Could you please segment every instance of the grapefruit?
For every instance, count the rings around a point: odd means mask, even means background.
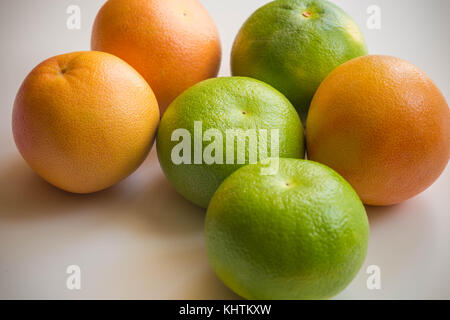
[[[76,52],[53,57],[39,64],[25,79],[16,97],[14,106],[12,126],[15,142],[23,157],[33,170],[50,183],[64,190],[76,193],[89,193],[104,189],[123,179],[133,172],[144,160],[153,142],[159,120],[159,111],[156,98],[148,84],[132,67],[122,60],[108,53],[96,52]]]
[[[320,86],[312,102],[306,127],[308,158],[325,164],[336,170],[352,184],[365,204],[372,205],[389,205],[399,203],[421,193],[438,178],[448,163],[450,152],[450,112],[446,100],[435,84],[424,72],[414,65],[396,57],[374,55],[355,59],[340,66],[329,75]]]
[[[159,161],[166,176],[178,192],[188,200],[206,209],[212,196],[222,181],[234,171],[246,164],[260,160],[268,156],[299,158],[304,157],[304,140],[302,124],[292,104],[280,93],[269,85],[254,79],[238,77],[226,77],[206,80],[188,89],[171,104],[162,118],[157,137],[157,148]]]
[[[186,89],[198,82],[217,75],[221,59],[221,46],[217,28],[207,11],[197,0],[108,0],[98,13],[93,27],[91,45],[93,50],[109,52],[123,59],[135,68],[147,80],[157,97],[162,114],[171,101]]]
[[[225,180],[214,195],[208,208],[205,227],[205,237],[208,256],[213,269],[228,287],[243,298],[260,300],[273,299],[328,299],[342,291],[354,278],[364,262],[368,245],[369,229],[365,208],[352,188],[339,174],[325,166],[311,161],[294,159],[279,159],[279,173],[272,175],[263,175],[261,164],[245,166],[234,173]]]
[[[246,76],[258,79],[271,85],[280,91],[291,101],[298,111],[303,121],[305,121],[311,100],[317,88],[325,77],[335,68],[341,64],[353,58],[367,54],[366,44],[362,34],[355,22],[343,11],[335,5],[325,0],[276,0],[260,8],[245,22],[235,40],[231,57],[232,74],[236,76]]]

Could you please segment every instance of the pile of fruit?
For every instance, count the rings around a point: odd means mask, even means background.
[[[225,284],[242,297],[250,299],[328,299],[339,293],[352,281],[365,260],[369,236],[369,225],[364,205],[391,205],[407,200],[428,188],[446,168],[450,154],[450,111],[442,93],[425,73],[409,62],[390,56],[368,55],[364,37],[355,22],[337,6],[325,0],[276,0],[260,8],[245,22],[236,38],[231,55],[232,77],[216,78],[221,60],[221,46],[216,26],[207,12],[196,0],[108,0],[97,15],[92,32],[92,51],[69,53],[51,58],[38,65],[25,79],[16,97],[13,115],[13,133],[18,149],[31,168],[50,183],[69,192],[90,193],[110,187],[131,174],[144,161],[156,137],[159,162],[167,178],[178,192],[188,200],[207,209],[205,231],[207,252],[212,267]]]

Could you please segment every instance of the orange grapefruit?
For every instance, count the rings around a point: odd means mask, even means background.
[[[39,64],[25,79],[16,97],[13,113],[13,133],[17,147],[28,164],[43,178],[50,183],[62,189],[76,193],[88,193],[105,189],[131,174],[144,160],[153,142],[159,120],[159,110],[155,96],[146,81],[129,65],[122,60],[110,54],[101,52],[76,52],[53,57]]]
[[[334,169],[350,182],[366,205],[390,205],[404,201],[422,192],[438,178],[448,163],[450,152],[450,113],[448,105],[444,97],[433,81],[420,69],[414,65],[398,58],[387,56],[373,55],[354,59],[338,67],[321,84],[312,101],[306,125],[307,145],[309,159],[323,163]]]
[[[219,69],[221,57],[221,46],[217,28],[207,11],[197,0],[108,0],[97,15],[93,28],[91,44],[92,49],[111,53],[126,61],[142,74],[156,94],[162,114],[171,102],[182,92],[196,83],[217,75]]]

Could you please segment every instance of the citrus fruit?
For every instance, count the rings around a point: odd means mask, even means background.
[[[205,230],[206,246],[210,263],[217,274],[227,286],[240,296],[249,299],[328,299],[342,291],[354,278],[364,262],[368,245],[369,229],[365,209],[352,187],[336,172],[325,166],[311,161],[294,159],[279,159],[279,171],[272,175],[263,174],[264,165],[258,164],[245,166],[228,177],[220,186],[211,201],[207,211]]]
[[[375,55],[357,58],[342,65],[335,70],[324,80],[313,99],[307,122],[307,136],[308,158],[326,164],[338,172],[351,183],[365,204],[372,205],[389,205],[399,203],[420,193],[436,180],[447,165],[450,154],[450,112],[444,97],[434,83],[422,70],[408,62],[395,57]]]
[[[90,51],[65,54],[48,59],[34,68],[24,81],[16,97],[14,106],[12,127],[16,144],[23,157],[34,171],[50,183],[64,190],[76,193],[88,193],[105,189],[131,174],[145,158],[153,142],[159,120],[159,110],[155,96],[146,81],[130,66],[122,60],[110,54]]]
[[[245,164],[254,163],[269,156],[300,158],[304,156],[304,140],[302,124],[292,104],[280,93],[269,85],[254,79],[239,77],[226,77],[206,80],[188,89],[171,104],[162,118],[157,137],[157,148],[160,164],[168,179],[179,193],[193,203],[206,208],[213,194],[223,180],[230,174]],[[184,145],[183,151],[179,148]]]
[[[198,82],[216,76],[219,69],[221,57],[221,46],[217,28],[207,11],[197,0],[108,0],[98,13],[93,27],[91,45],[94,50],[109,52],[123,59],[135,68],[147,81],[155,93],[162,113],[174,98],[186,89]]]
[[[353,58],[367,54],[367,50],[364,38],[357,25],[347,14],[334,4],[324,0],[278,0],[270,3],[257,10],[244,24],[234,42],[231,59],[232,74],[238,76],[247,76],[261,80],[271,85],[280,91],[291,101],[298,111],[303,121],[305,121],[310,102],[317,88],[323,79],[337,66]]]

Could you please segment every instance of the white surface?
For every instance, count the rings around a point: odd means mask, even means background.
[[[161,172],[154,150],[138,171],[117,186],[96,194],[82,196],[65,193],[46,184],[29,169],[15,149],[10,124],[13,100],[21,81],[36,64],[48,57],[65,52],[89,49],[90,29],[96,13],[104,1],[18,0],[0,3],[0,39],[3,46],[0,55],[0,125],[0,298],[60,298],[215,299],[237,298],[215,277],[206,260],[203,239],[204,211],[192,205],[176,194]],[[337,299],[408,299],[423,298],[450,299],[450,231],[450,172],[449,168],[431,188],[415,198],[400,205],[384,208],[367,208],[371,225],[371,239],[365,265],[352,283]],[[409,60],[424,69],[436,82],[448,99],[450,95],[450,84],[448,80],[450,48],[449,40],[450,24],[448,18],[450,2],[446,0],[423,1],[399,0],[336,0],[362,27],[371,53],[391,54]],[[202,0],[220,28],[224,50],[221,75],[229,75],[229,54],[233,39],[245,19],[258,7],[268,1],[256,0]],[[80,5],[82,12],[82,30],[66,30],[66,8],[71,4]],[[365,27],[367,6],[378,4],[382,10],[382,30],[369,30]],[[82,272],[82,288],[79,292],[66,289],[67,265],[80,265]],[[381,269],[382,290],[367,290],[365,269],[370,265],[378,265]]]

